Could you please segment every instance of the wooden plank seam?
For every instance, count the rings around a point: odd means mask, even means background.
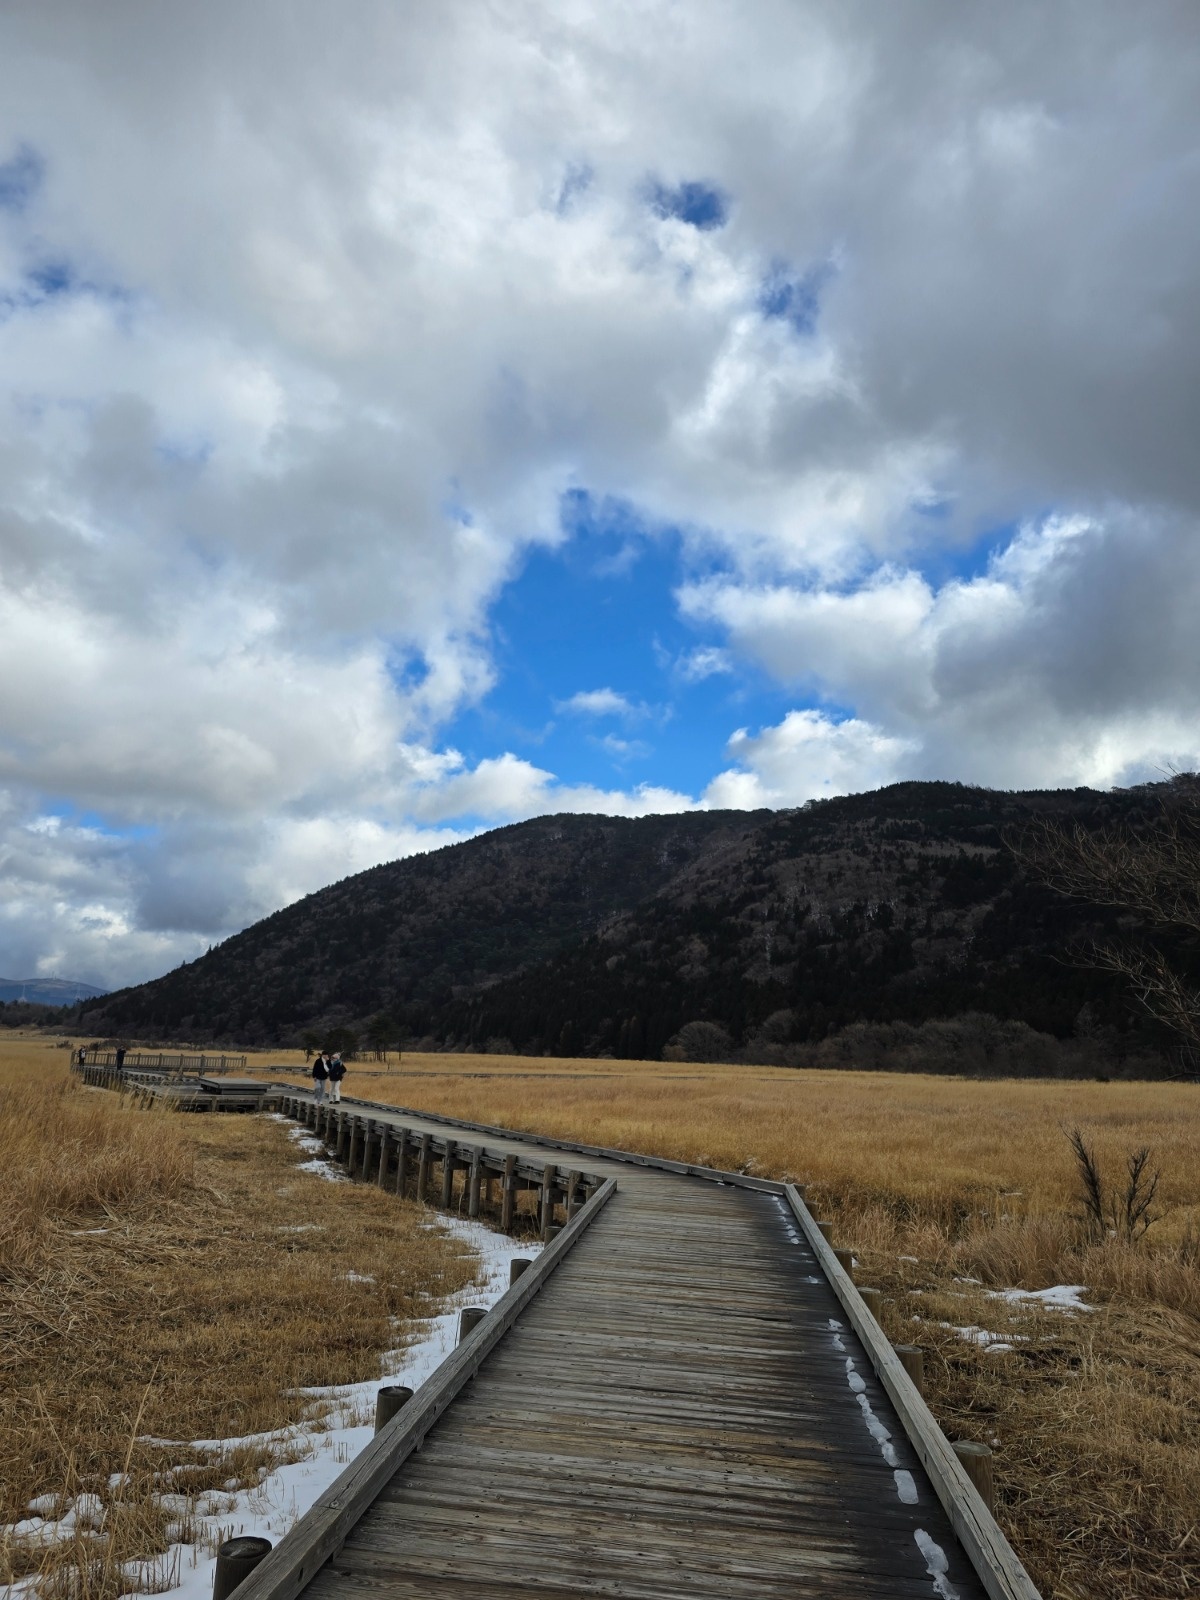
[[[341,1547],[349,1533],[468,1380],[474,1376],[490,1351],[509,1329],[617,1190],[616,1179],[610,1177],[496,1304],[474,1330],[333,1483],[238,1588],[238,1600],[292,1600]]]

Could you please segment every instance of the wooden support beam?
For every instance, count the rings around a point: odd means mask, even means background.
[[[445,1141],[442,1169],[441,1207],[447,1211],[452,1207],[456,1143],[448,1138]]]
[[[382,1189],[386,1184],[390,1162],[391,1149],[393,1142],[393,1131],[389,1124],[382,1124],[380,1128],[380,1136],[377,1176],[377,1185]]]
[[[540,1212],[540,1229],[543,1240],[548,1242],[554,1219],[554,1200],[558,1169],[555,1164],[549,1163],[544,1166],[541,1185]]]
[[[361,1119],[353,1115],[350,1119],[350,1132],[346,1163],[349,1174],[352,1178],[356,1170],[361,1144]]]
[[[351,1119],[348,1113],[338,1110],[335,1115],[337,1133],[335,1151],[335,1158],[341,1162],[347,1158]]]
[[[369,1182],[373,1175],[381,1137],[379,1125],[367,1118],[365,1122],[362,1157],[360,1176],[364,1182]]]
[[[397,1162],[395,1186],[395,1194],[402,1198],[410,1164],[409,1159],[409,1130],[405,1127],[398,1127],[395,1134],[397,1143]]]
[[[420,1139],[417,1182],[417,1199],[423,1201],[427,1200],[431,1163],[432,1136],[425,1132]]]
[[[511,1233],[513,1229],[516,1203],[516,1172],[517,1158],[515,1154],[510,1154],[505,1157],[502,1179],[501,1202],[501,1227],[504,1232]]]
[[[468,1217],[478,1218],[480,1210],[480,1192],[483,1152],[481,1147],[477,1145],[471,1147],[468,1187]]]
[[[566,1214],[568,1222],[573,1216],[578,1208],[578,1190],[581,1177],[581,1173],[577,1170],[568,1171],[566,1182]]]

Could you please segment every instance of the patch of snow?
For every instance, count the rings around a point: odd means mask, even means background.
[[[1088,1292],[1085,1285],[1057,1285],[1046,1289],[1033,1291],[1013,1288],[986,1291],[993,1297],[1002,1299],[1011,1304],[1036,1302],[1047,1308],[1070,1314],[1077,1311],[1091,1312],[1098,1309],[1085,1303],[1080,1297]]]
[[[899,1498],[903,1504],[909,1505],[918,1503],[918,1492],[915,1482],[911,1473],[902,1469],[896,1469],[893,1474]]]
[[[919,1259],[908,1255],[898,1255],[898,1260],[914,1264],[919,1264]]]
[[[927,1571],[934,1581],[934,1591],[940,1600],[959,1600],[958,1592],[946,1577],[948,1570],[948,1561],[944,1551],[924,1529],[916,1529],[914,1536],[920,1552],[926,1563]]]
[[[1028,1342],[1028,1336],[1012,1334],[997,1334],[974,1325],[962,1327],[943,1322],[936,1325],[950,1330],[963,1339],[984,1347],[994,1348],[998,1342],[1011,1341]],[[1004,1347],[1012,1349],[1011,1342]]]
[[[376,1282],[375,1276],[371,1274],[361,1274],[351,1270],[346,1272],[345,1279],[350,1282],[367,1283],[372,1283]]]
[[[336,1183],[344,1183],[352,1181],[348,1175],[332,1165],[328,1160],[320,1158],[314,1158],[298,1164],[297,1170],[312,1173],[328,1181]]]

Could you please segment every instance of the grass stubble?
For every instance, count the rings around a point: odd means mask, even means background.
[[[74,1503],[80,1510],[72,1536],[39,1549],[36,1538],[0,1538],[0,1586],[37,1574],[36,1589],[50,1600],[112,1600],[123,1591],[161,1588],[172,1577],[155,1555],[196,1533],[189,1511],[198,1499],[253,1486],[272,1468],[303,1453],[303,1443],[254,1442],[230,1449],[149,1443],[243,1438],[301,1422],[319,1432],[321,1407],[299,1389],[378,1377],[381,1352],[397,1348],[443,1298],[474,1281],[477,1258],[422,1214],[369,1186],[334,1185],[297,1169],[298,1151],[283,1125],[261,1117],[187,1116],[137,1108],[122,1097],[77,1085],[47,1041],[3,1040],[0,1044],[0,1524],[18,1523],[37,1498],[51,1517]]]
[[[504,1126],[807,1183],[809,1203],[859,1258],[858,1280],[883,1290],[882,1324],[890,1339],[924,1346],[929,1404],[949,1437],[987,1442],[995,1452],[999,1520],[1047,1600],[1161,1600],[1200,1593],[1200,1087],[1190,1084],[991,1080],[655,1063],[408,1054],[388,1072],[354,1066],[346,1092]],[[1148,1144],[1162,1173],[1157,1222],[1141,1243],[1092,1237],[1081,1216],[1077,1176],[1064,1130],[1082,1126],[1111,1182],[1119,1183],[1129,1152]],[[1009,1303],[989,1290],[1083,1284],[1093,1311],[1067,1315],[1029,1302]],[[955,1330],[980,1329],[1013,1347],[999,1352]]]

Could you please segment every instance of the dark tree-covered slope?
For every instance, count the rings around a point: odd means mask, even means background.
[[[911,783],[780,812],[709,812],[632,820],[570,815],[541,818],[348,878],[277,913],[167,976],[83,1007],[80,1026],[98,1031],[252,1043],[297,1041],[307,1029],[359,1028],[373,1015],[390,1012],[406,1035],[471,1049],[504,1043],[520,1051],[655,1057],[686,1022],[716,1022],[738,1043],[770,1026],[803,1043],[857,1021],[922,1021],[973,1010],[1019,1020],[1045,1032],[1068,1035],[1085,1005],[1094,1023],[1126,1029],[1133,1017],[1118,984],[1060,961],[1065,948],[1113,921],[1028,882],[1003,844],[1002,831],[1034,814],[1064,816],[1090,824],[1155,808],[1151,791],[1002,793],[943,783]]]

